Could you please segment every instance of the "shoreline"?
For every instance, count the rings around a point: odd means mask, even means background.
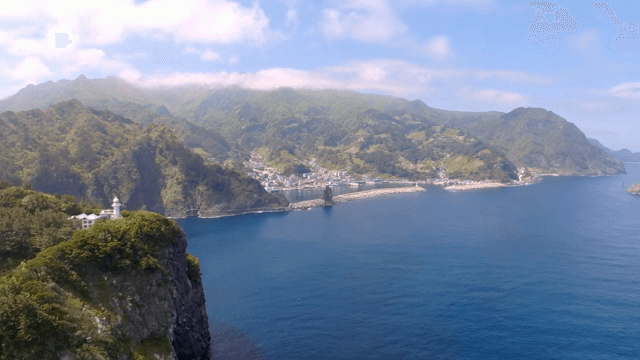
[[[213,219],[227,217],[253,214],[268,213],[284,212],[309,209],[324,206],[324,201],[321,199],[313,199],[294,203],[290,203],[289,207],[273,209],[260,209],[250,210],[234,213],[223,214],[210,216],[186,217],[167,217],[175,220],[192,218],[203,219]],[[333,205],[359,199],[370,198],[389,194],[406,193],[423,192],[427,190],[419,186],[417,187],[409,187],[387,188],[366,190],[357,192],[339,195],[333,197],[334,204]]]
[[[518,186],[526,184],[517,184],[513,185],[495,182],[489,183],[466,184],[451,185],[444,188],[444,190],[454,191],[461,190],[487,189],[490,188],[499,188],[513,186]]]
[[[335,196],[333,199],[334,204],[337,204],[359,199],[370,198],[383,195],[403,193],[423,192],[427,190],[422,187],[418,186],[416,187],[404,187],[392,188],[374,189],[361,191],[345,194]],[[291,203],[287,209],[290,210],[298,210],[307,209],[324,206],[324,201],[321,199],[315,199],[313,200],[308,200],[295,203]]]

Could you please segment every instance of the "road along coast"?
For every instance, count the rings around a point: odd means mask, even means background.
[[[368,198],[384,195],[401,193],[424,192],[425,188],[419,187],[410,187],[390,188],[366,190],[347,194],[339,195],[333,197],[333,202],[336,204],[346,202],[353,200]],[[288,208],[292,210],[303,209],[307,209],[315,207],[324,206],[324,201],[321,199],[316,199],[314,200],[309,200],[290,204]]]

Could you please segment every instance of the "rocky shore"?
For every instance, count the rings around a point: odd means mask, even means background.
[[[402,193],[422,192],[426,190],[421,187],[402,187],[398,188],[393,188],[375,189],[340,195],[332,197],[335,204],[346,202],[353,200],[368,198],[384,195]],[[324,206],[324,201],[321,199],[304,201],[290,204],[288,209],[292,210],[307,209],[315,207]]]
[[[478,189],[493,188],[506,187],[510,185],[502,183],[494,182],[489,182],[487,183],[482,183],[464,184],[460,184],[448,186],[443,189],[448,190],[469,190]]]
[[[626,190],[628,192],[632,194],[639,195],[640,195],[640,183],[635,183],[637,184],[634,184]]]

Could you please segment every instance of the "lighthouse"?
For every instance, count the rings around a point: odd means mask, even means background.
[[[118,198],[116,197],[114,197],[112,205],[113,209],[113,213],[112,217],[118,219],[122,217],[120,211],[121,204]]]

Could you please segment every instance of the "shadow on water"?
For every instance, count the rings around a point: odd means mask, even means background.
[[[323,210],[323,214],[326,216],[324,217],[328,217],[332,214],[333,210],[333,206],[323,206],[322,208]]]
[[[185,232],[188,239],[215,232],[223,232],[237,229],[235,228],[246,226],[258,227],[265,222],[285,217],[289,215],[290,211],[274,211],[276,212],[253,213],[243,214],[225,217],[213,218],[181,218],[176,220],[179,225]]]
[[[220,323],[215,324],[210,321],[211,345],[214,360],[267,360],[266,356],[260,351],[259,346],[253,338],[234,327],[226,324]]]

